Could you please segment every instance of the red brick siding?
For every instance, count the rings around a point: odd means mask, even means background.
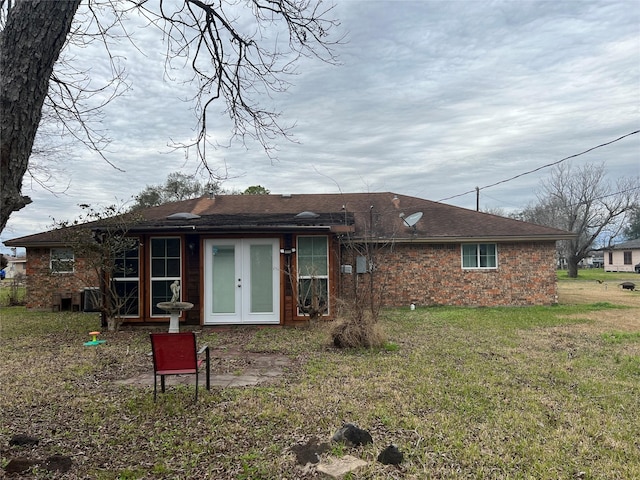
[[[538,242],[534,243],[501,243],[497,244],[498,258],[498,268],[493,270],[463,270],[461,266],[461,244],[432,245],[428,244],[395,244],[392,249],[385,249],[377,253],[376,277],[385,291],[382,299],[386,306],[406,306],[413,302],[419,305],[501,306],[548,305],[556,302],[555,242]],[[342,294],[348,293],[354,275],[343,275]]]
[[[549,305],[556,302],[555,242],[539,242],[535,243],[498,243],[498,268],[494,270],[462,270],[460,244],[399,244],[377,251],[377,261],[376,280],[384,291],[383,298],[386,306],[406,306],[413,302],[419,305],[495,306],[500,305]],[[68,291],[77,292],[88,286],[95,286],[99,283],[87,274],[52,274],[49,268],[50,248],[29,248],[27,252],[27,307],[34,309],[50,309],[53,293],[57,291]],[[355,262],[348,261],[348,255],[344,254],[341,263],[352,263],[354,273],[342,275],[339,282],[341,296],[345,297],[353,291],[351,285],[355,275]],[[82,259],[76,259],[76,271],[82,271],[83,265]]]
[[[50,248],[27,248],[27,309],[51,309],[53,294],[58,291],[71,292],[80,292],[86,287],[98,286],[97,278],[85,270],[83,260],[76,258],[75,271],[83,273],[52,273],[50,269]]]

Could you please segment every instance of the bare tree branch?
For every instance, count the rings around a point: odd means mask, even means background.
[[[0,231],[12,213],[24,207],[31,200],[20,192],[41,117],[44,108],[65,135],[81,142],[114,167],[119,168],[105,154],[110,139],[101,128],[102,108],[130,87],[119,57],[112,50],[113,43],[122,40],[134,42],[126,27],[129,14],[140,15],[161,32],[166,43],[165,75],[170,79],[175,69],[190,65],[193,75],[186,81],[197,85],[197,93],[192,99],[198,120],[196,137],[190,142],[177,143],[172,146],[194,151],[211,178],[217,179],[218,168],[207,162],[206,147],[222,145],[208,134],[214,104],[224,100],[224,114],[231,120],[230,142],[238,138],[243,143],[250,139],[259,142],[268,156],[273,159],[276,151],[275,138],[291,139],[290,126],[281,125],[279,111],[261,106],[273,94],[285,91],[290,85],[288,78],[296,73],[295,67],[301,57],[312,57],[331,64],[338,63],[332,49],[343,39],[331,40],[329,34],[339,23],[330,17],[333,7],[318,0],[252,0],[243,5],[217,0],[148,1],[84,0],[62,0],[53,2],[45,0],[18,1],[0,0],[0,55],[2,98],[1,138],[2,164],[2,206],[0,210]],[[97,41],[102,44],[111,75],[102,86],[94,87],[94,73],[74,68],[74,58],[59,54],[72,46],[82,47]]]
[[[607,230],[619,231],[624,222],[626,216],[638,202],[640,195],[640,178],[621,178],[612,186],[606,179],[605,164],[587,164],[578,168],[569,163],[556,165],[551,175],[542,184],[538,198],[539,203],[523,211],[523,219],[537,223],[570,231],[576,234],[575,239],[561,242],[561,254],[567,259],[570,277],[577,277],[578,263],[586,257],[599,237]]]
[[[273,140],[284,137],[291,140],[291,127],[280,124],[280,112],[259,107],[256,97],[269,98],[271,94],[285,91],[290,85],[285,77],[295,73],[294,62],[301,56],[315,57],[332,64],[338,63],[332,48],[341,41],[328,41],[329,32],[338,25],[337,21],[328,18],[333,6],[324,7],[321,2],[301,1],[252,1],[253,22],[248,21],[246,10],[235,8],[220,1],[187,0],[183,3],[161,1],[157,10],[147,1],[136,4],[149,22],[164,31],[167,46],[165,70],[170,77],[175,62],[189,62],[194,74],[191,80],[198,85],[198,92],[193,100],[199,120],[197,136],[192,143],[176,145],[195,149],[199,158],[208,170],[213,171],[207,162],[206,150],[212,141],[208,136],[208,120],[210,108],[222,98],[227,106],[224,112],[232,122],[232,138],[238,138],[244,143],[248,139],[257,140],[272,159],[277,149]],[[289,36],[285,49],[279,35],[283,29],[277,22],[284,23]]]

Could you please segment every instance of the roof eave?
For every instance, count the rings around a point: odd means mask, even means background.
[[[12,247],[20,247],[24,248],[29,247],[54,247],[67,246],[69,242],[47,240],[45,241],[18,241],[21,239],[16,239],[16,241],[7,241],[3,242],[5,246]]]
[[[227,233],[235,231],[240,231],[244,232],[248,231],[259,232],[282,231],[301,230],[318,230],[327,231],[333,228],[329,225],[299,225],[291,224],[289,225],[261,225],[257,226],[247,225],[228,225],[220,226],[198,225],[168,225],[162,226],[136,227],[129,230],[129,234],[156,232],[160,232],[192,230],[201,233],[211,233],[222,232]]]

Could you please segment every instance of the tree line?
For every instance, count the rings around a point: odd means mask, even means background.
[[[134,202],[130,209],[131,211],[135,211],[172,202],[195,198],[205,195],[258,195],[271,194],[268,189],[260,185],[249,186],[245,190],[229,189],[224,188],[221,180],[213,180],[203,183],[199,181],[196,177],[179,172],[173,172],[168,175],[166,180],[163,184],[147,185],[141,192],[134,196]]]

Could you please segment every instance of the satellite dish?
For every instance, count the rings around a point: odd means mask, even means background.
[[[405,218],[403,218],[404,223],[409,227],[414,227],[418,221],[422,218],[423,214],[423,212],[417,212],[410,215]]]

